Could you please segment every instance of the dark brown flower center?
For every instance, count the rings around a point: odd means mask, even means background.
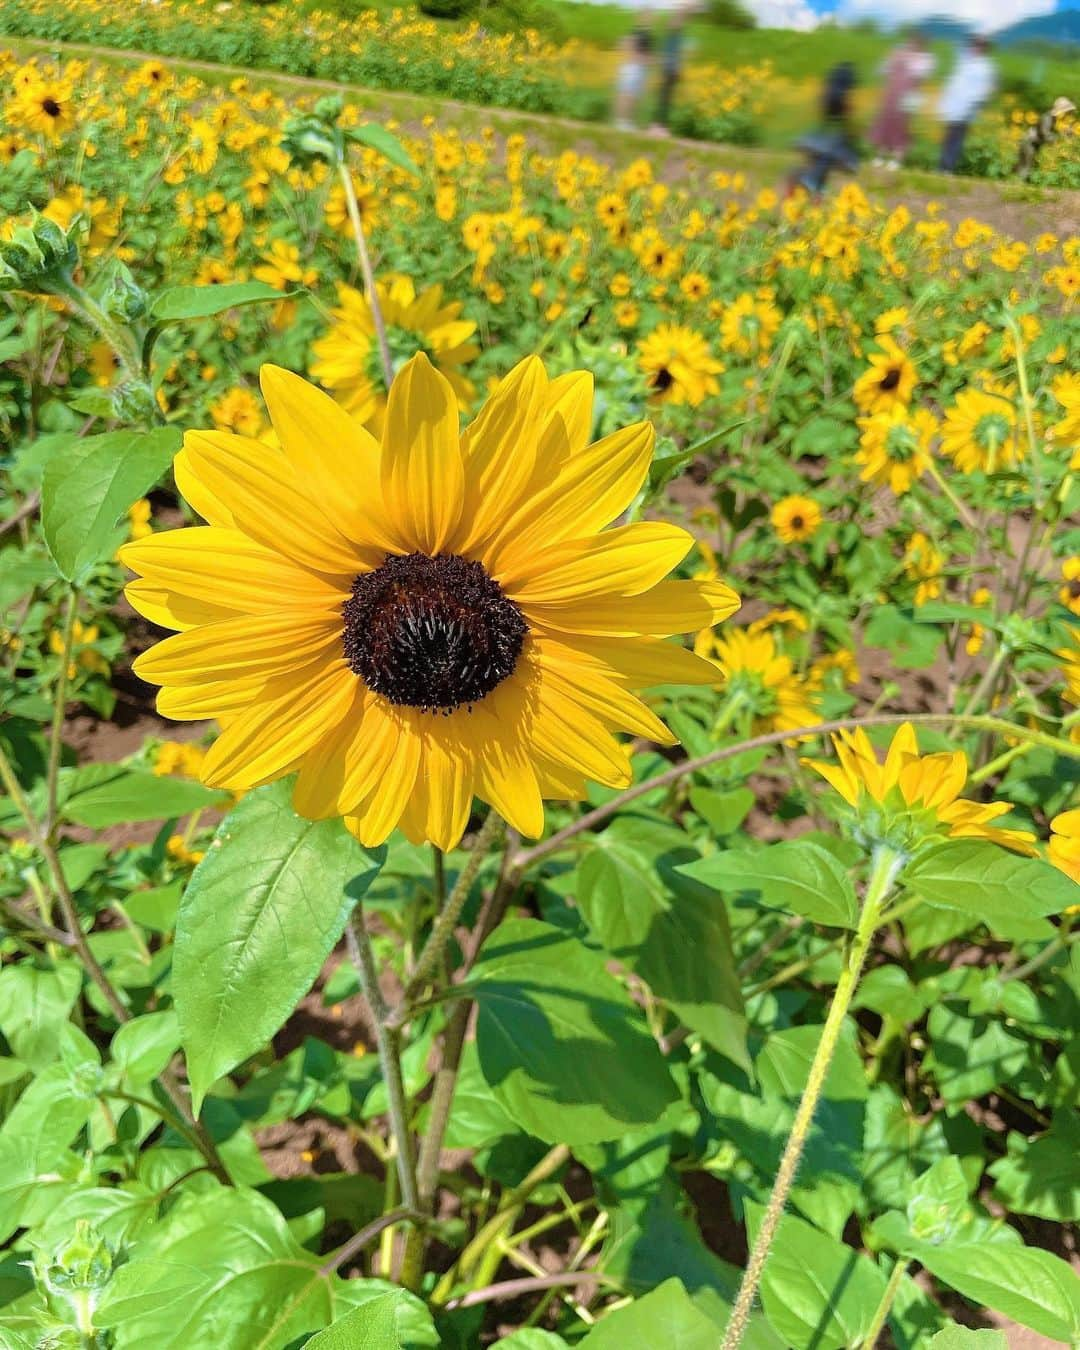
[[[674,377],[667,367],[662,367],[657,370],[653,381],[653,385],[656,390],[662,393],[667,391],[675,382]]]
[[[801,531],[805,525],[805,518],[800,514],[797,513],[792,516],[790,522],[791,528],[797,531]]]
[[[370,689],[394,704],[447,712],[482,700],[515,670],[528,628],[520,610],[478,562],[445,553],[432,557],[418,552],[405,556],[388,554],[380,567],[357,577],[343,609],[345,655],[349,665]]]
[[[899,367],[890,367],[880,382],[880,388],[884,391],[892,391],[900,384],[901,373]]]
[[[41,106],[43,111],[49,116],[53,118],[60,116],[62,110],[58,102],[51,97],[47,97],[42,100]]]

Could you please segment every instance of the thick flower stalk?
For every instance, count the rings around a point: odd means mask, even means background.
[[[636,691],[660,684],[715,682],[715,667],[666,637],[701,630],[729,616],[740,603],[731,588],[716,579],[665,580],[692,548],[692,536],[674,525],[646,521],[607,529],[641,490],[652,458],[653,429],[641,422],[590,445],[592,385],[585,372],[549,380],[539,359],[528,357],[506,377],[463,433],[454,389],[421,352],[404,366],[390,389],[381,444],[327,395],[285,370],[264,366],[261,384],[281,450],[225,431],[189,432],[174,467],[179,488],[207,524],[127,544],[122,559],[138,576],[126,593],[141,614],[178,632],[138,659],[139,676],[162,686],[157,707],[168,718],[216,718],[224,729],[203,763],[205,782],[241,791],[296,771],[295,808],[312,819],[340,815],[363,844],[376,846],[395,828],[449,850],[460,840],[477,796],[526,836],[542,833],[544,799],[581,800],[589,778],[618,789],[632,781],[628,753],[614,733],[674,739]]]

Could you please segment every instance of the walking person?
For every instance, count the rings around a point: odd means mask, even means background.
[[[842,61],[828,71],[822,95],[820,128],[796,142],[796,147],[805,155],[805,162],[790,173],[785,181],[784,196],[789,197],[801,187],[813,197],[823,192],[828,178],[833,170],[853,172],[858,168],[859,154],[855,146],[852,122],[852,96],[857,83],[857,73],[852,61]]]
[[[682,74],[685,51],[685,25],[686,17],[683,11],[676,10],[669,16],[661,48],[661,74],[656,119],[658,127],[669,128],[671,105],[675,91]]]
[[[986,37],[973,35],[958,58],[941,95],[937,114],[944,127],[939,166],[942,172],[955,173],[961,161],[967,132],[976,115],[993,93],[996,83],[996,72],[989,55],[990,43]]]
[[[880,110],[869,136],[870,142],[879,153],[874,165],[896,170],[905,158],[911,143],[911,116],[921,101],[919,88],[932,71],[934,64],[925,36],[915,29],[901,45],[894,49],[884,65],[884,85]]]
[[[634,130],[639,105],[647,84],[653,46],[652,33],[640,14],[632,31],[623,38],[620,45],[623,55],[616,81],[615,126],[622,130]]]
[[[1076,105],[1067,97],[1059,97],[1047,111],[1042,114],[1034,125],[1028,127],[1021,140],[1015,171],[1023,181],[1028,181],[1037,165],[1039,155],[1043,147],[1057,138],[1061,131],[1061,123],[1076,111]]]

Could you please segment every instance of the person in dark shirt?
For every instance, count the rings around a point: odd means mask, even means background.
[[[661,74],[657,108],[657,123],[665,128],[669,126],[672,99],[683,70],[685,42],[685,14],[677,11],[669,17],[661,48]]]
[[[846,60],[833,67],[827,75],[821,103],[822,122],[819,129],[797,142],[796,148],[803,152],[806,162],[790,174],[786,183],[787,196],[800,187],[813,195],[821,194],[833,169],[852,171],[858,166],[859,156],[854,144],[851,123],[851,97],[858,81],[854,64]]]

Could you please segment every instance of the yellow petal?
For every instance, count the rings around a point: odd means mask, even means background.
[[[305,754],[299,771],[293,796],[293,805],[298,813],[308,819],[326,819],[341,814],[340,802],[349,765],[364,734],[364,714],[371,697],[360,681],[356,681],[352,702],[339,723],[335,725]]]
[[[260,370],[260,383],[270,416],[285,456],[312,497],[344,537],[386,551],[401,551],[401,542],[396,532],[388,527],[379,487],[380,446],[372,435],[330,397],[303,378],[277,366],[266,364]]]
[[[161,716],[174,720],[218,720],[235,717],[246,711],[266,682],[261,676],[252,679],[214,682],[174,688],[162,688],[157,693],[156,708]]]
[[[545,627],[562,631],[605,636],[629,636],[641,635],[659,637],[700,630],[728,618],[739,606],[740,601],[734,592],[721,582],[709,580],[663,581],[642,595],[625,598],[603,597],[545,609],[542,615]]]
[[[136,611],[160,627],[183,631],[203,625],[241,616],[240,612],[229,606],[175,595],[155,584],[143,581],[132,581],[125,588],[125,597]]]
[[[462,534],[458,546],[465,551],[495,531],[508,512],[518,506],[536,463],[537,435],[549,384],[541,361],[529,355],[502,380],[462,435],[461,452],[465,470],[465,492]]]
[[[397,373],[390,390],[383,433],[381,465],[382,492],[389,513],[406,547],[434,556],[448,548],[461,518],[464,493],[464,472],[459,446],[458,409],[455,395],[447,380],[434,369],[423,353],[418,353]]]
[[[281,552],[300,565],[349,582],[357,572],[382,561],[383,551],[348,542],[307,494],[292,467],[281,453],[253,440],[225,432],[187,432],[184,449],[192,470],[203,484],[230,508],[238,529],[271,550]]]
[[[455,730],[456,718],[440,718],[429,713],[421,725],[422,751],[414,791],[423,814],[425,838],[444,851],[452,850],[459,843],[467,824],[473,800],[473,759],[463,739]]]
[[[238,531],[211,527],[193,527],[156,534],[124,545],[119,554],[120,561],[147,581],[178,595],[235,610],[237,614],[256,614],[307,606],[316,609],[339,608],[349,593],[300,568],[280,554],[258,544]]]
[[[632,775],[627,754],[597,717],[586,710],[553,681],[540,680],[535,697],[535,710],[529,732],[531,742],[548,758],[607,786],[624,787],[630,783]]]
[[[575,635],[566,640],[579,652],[608,667],[612,674],[623,679],[632,688],[643,689],[658,685],[712,685],[719,683],[719,672],[714,663],[692,652],[675,642],[640,637],[632,641]]]
[[[414,787],[420,762],[421,742],[412,717],[406,715],[399,720],[394,753],[383,764],[383,771],[378,785],[368,802],[359,810],[345,818],[346,825],[365,847],[375,847],[384,842],[401,818]]]
[[[573,371],[558,377],[550,382],[544,424],[540,439],[540,463],[559,462],[563,457],[558,448],[565,444],[570,452],[576,453],[587,447],[592,429],[594,380],[591,372]]]
[[[607,595],[635,596],[659,583],[678,565],[694,545],[691,534],[677,526],[658,522],[642,522],[607,531],[588,539],[571,541],[537,552],[529,564],[520,559],[515,573],[498,572],[494,575],[508,595],[543,623],[544,607]]]
[[[652,711],[632,693],[580,660],[575,660],[573,652],[557,643],[541,640],[536,643],[547,683],[572,703],[591,712],[612,728],[648,738],[665,745],[675,744],[677,739]]]
[[[184,499],[200,517],[210,525],[225,528],[235,528],[235,521],[229,508],[199,478],[192,466],[189,455],[182,449],[174,458],[173,467],[175,480],[178,489]]]
[[[339,621],[294,612],[224,620],[171,636],[138,657],[132,666],[137,676],[151,683],[188,686],[223,680],[242,679],[257,675],[267,679],[299,668],[316,655],[324,654],[328,661],[340,654],[341,632]]]
[[[207,784],[245,790],[283,775],[332,728],[340,724],[353,704],[358,679],[342,659],[329,663],[320,661],[265,688],[247,711],[230,721],[203,761],[202,776]]]

